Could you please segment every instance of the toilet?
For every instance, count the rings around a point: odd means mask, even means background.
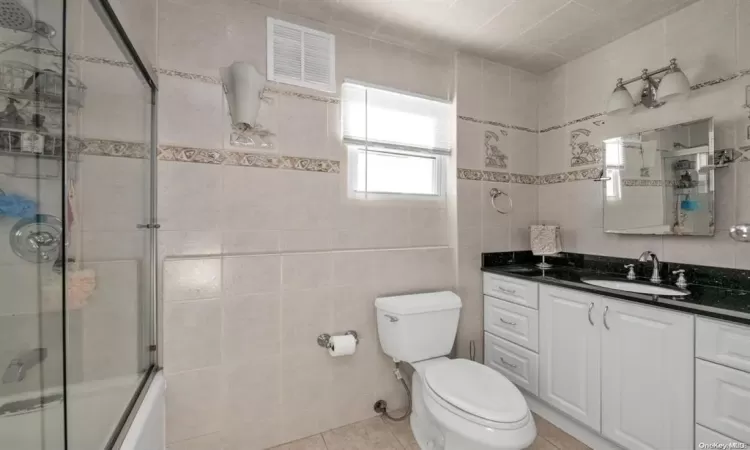
[[[384,353],[397,362],[408,362],[414,369],[412,380],[412,414],[410,418],[411,429],[422,450],[516,450],[528,447],[536,438],[536,429],[533,417],[521,392],[503,375],[479,363],[464,359],[450,359],[446,357],[452,349],[457,329],[462,301],[455,293],[446,291],[376,298],[375,302],[379,340]]]

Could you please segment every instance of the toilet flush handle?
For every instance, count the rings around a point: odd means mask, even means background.
[[[390,322],[398,322],[399,320],[399,318],[395,316],[388,314],[383,315],[388,318]]]

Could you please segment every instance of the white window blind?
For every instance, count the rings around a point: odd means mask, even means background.
[[[450,154],[452,145],[452,106],[448,102],[388,90],[350,82],[345,82],[342,89],[343,141],[349,145],[357,145],[375,148],[445,155]]]

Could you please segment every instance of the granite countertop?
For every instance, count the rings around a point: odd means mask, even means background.
[[[750,325],[750,291],[698,284],[689,284],[687,288],[691,293],[687,297],[667,297],[633,293],[590,285],[580,281],[584,277],[597,277],[627,281],[626,276],[577,267],[557,266],[544,271],[531,264],[488,264],[486,259],[482,271],[581,291],[629,301],[701,315]],[[648,282],[648,278],[639,277],[638,280]],[[665,287],[672,284],[664,282]]]

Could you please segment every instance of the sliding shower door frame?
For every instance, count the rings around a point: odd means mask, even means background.
[[[144,312],[149,314],[148,320],[142,320],[143,324],[141,348],[149,349],[143,361],[148,366],[141,380],[105,448],[107,450],[120,448],[126,435],[155,375],[162,366],[160,318],[163,310],[158,288],[158,233],[159,225],[157,219],[157,181],[158,131],[157,125],[158,111],[158,82],[154,66],[136,42],[129,37],[121,17],[125,17],[118,4],[107,0],[89,0],[104,25],[125,56],[132,64],[134,69],[151,91],[149,169],[149,222],[138,226],[149,233],[149,243],[148,256],[150,284],[148,295],[149,304]],[[70,56],[64,40],[65,65]],[[67,445],[68,424],[66,419],[65,430]],[[63,202],[67,197],[67,192],[64,192]],[[63,164],[63,180],[66,173]],[[66,418],[68,412],[66,403]]]

